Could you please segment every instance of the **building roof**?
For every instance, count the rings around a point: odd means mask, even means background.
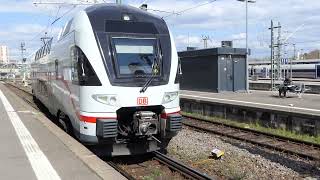
[[[246,49],[244,48],[237,48],[223,47],[219,47],[217,48],[212,48],[196,50],[184,51],[178,52],[179,57],[183,58],[185,57],[206,56],[223,55],[246,55]]]

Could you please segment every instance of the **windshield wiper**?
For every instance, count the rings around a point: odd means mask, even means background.
[[[144,85],[140,90],[140,93],[144,93],[150,85],[154,78],[159,74],[160,74],[160,66],[162,63],[161,64],[162,58],[162,54],[161,56],[159,51],[159,55],[157,59],[155,56],[155,58],[152,65],[152,71],[151,69],[152,74],[150,78],[148,79]]]

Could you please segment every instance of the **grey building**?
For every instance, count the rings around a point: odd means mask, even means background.
[[[222,47],[218,47],[220,48],[215,48],[196,50],[179,52],[178,54],[181,61],[182,77],[180,81],[180,88],[184,90],[207,91],[211,92],[232,91],[246,91],[246,57],[246,49],[242,48]]]

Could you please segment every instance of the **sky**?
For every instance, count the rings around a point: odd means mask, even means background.
[[[208,47],[219,47],[222,40],[232,40],[235,48],[245,48],[246,24],[245,3],[235,0],[215,0],[217,1],[203,0],[122,0],[122,4],[128,4],[137,7],[144,3],[148,4],[148,9],[160,10],[174,13],[166,13],[149,10],[149,12],[164,18],[171,31],[177,47],[178,51],[185,50],[187,46],[203,48],[203,37],[209,37]],[[251,58],[265,58],[270,56],[270,21],[273,20],[276,24],[280,21],[282,34],[281,38],[289,44],[282,49],[285,56],[289,57],[293,56],[293,43],[296,43],[296,50],[304,53],[316,49],[320,49],[320,0],[256,0],[256,3],[248,3],[248,45],[251,50]],[[24,56],[28,58],[43,44],[40,40],[47,31],[47,36],[51,36],[55,39],[66,21],[72,17],[76,12],[87,6],[57,5],[34,5],[33,2],[40,2],[40,0],[0,0],[0,45],[7,45],[9,48],[10,60],[22,60],[20,45],[24,41],[26,50]],[[41,2],[61,2],[72,3],[82,1],[72,0],[41,0]],[[112,3],[115,1],[101,0],[96,1]],[[58,17],[62,17],[56,23],[52,24]],[[189,10],[179,14],[175,14],[189,8]],[[82,0],[83,2],[94,0]]]

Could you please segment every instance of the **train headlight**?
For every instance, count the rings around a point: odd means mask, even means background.
[[[178,91],[174,91],[176,92],[166,92],[164,95],[162,103],[164,103],[162,104],[168,103],[174,100],[178,97],[179,94]]]
[[[123,14],[123,18],[122,16],[123,20],[128,21],[132,20],[131,19],[129,15],[127,14]]]
[[[113,96],[114,97],[110,97],[109,99],[109,103],[110,105],[115,106],[117,103],[117,98]]]
[[[98,94],[94,94],[96,95],[92,95],[92,98],[101,103],[106,104],[111,106],[115,106],[118,105],[118,100],[116,95],[112,95]]]

